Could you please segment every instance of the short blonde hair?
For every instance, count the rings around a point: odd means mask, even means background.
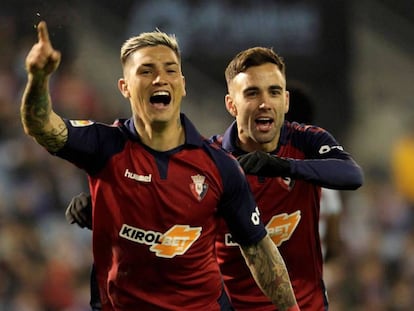
[[[120,56],[121,64],[124,66],[129,56],[137,50],[141,48],[153,46],[163,45],[168,47],[173,50],[177,57],[181,63],[181,54],[177,39],[173,34],[169,35],[157,29],[156,31],[150,32],[144,32],[137,36],[132,37],[125,41],[121,48]]]

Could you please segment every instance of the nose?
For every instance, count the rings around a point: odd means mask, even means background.
[[[270,108],[268,104],[267,105],[266,101],[264,101],[259,105],[259,109],[269,109]]]
[[[166,83],[165,76],[162,72],[158,72],[155,76],[154,81],[153,79],[153,84],[164,84]]]

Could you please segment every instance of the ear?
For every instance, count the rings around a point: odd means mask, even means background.
[[[234,117],[238,116],[237,115],[237,108],[232,98],[228,93],[226,96],[225,94],[225,103],[227,111]]]
[[[182,76],[183,82],[183,97],[187,96],[186,95],[186,81],[184,76]]]
[[[290,103],[290,95],[289,91],[286,90],[285,106],[285,114],[289,111]]]
[[[128,85],[124,78],[120,78],[118,81],[118,87],[120,91],[125,98],[129,98],[130,97],[130,93],[128,87]]]

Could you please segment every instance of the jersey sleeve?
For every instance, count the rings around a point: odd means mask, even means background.
[[[241,245],[250,245],[259,242],[267,233],[260,216],[260,212],[257,206],[244,173],[242,169],[235,158],[227,154],[223,159],[217,162],[222,177],[223,185],[223,195],[220,203],[219,212],[224,219],[234,240]]]
[[[329,132],[317,127],[311,127],[304,132],[304,143],[305,159],[290,159],[292,177],[302,179],[319,185],[326,188],[345,190],[353,190],[359,188],[363,182],[363,175],[361,167],[357,164],[348,152],[344,151],[343,147],[341,146]]]
[[[73,120],[63,119],[68,129],[68,139],[64,147],[53,155],[55,155],[67,160],[92,175],[98,172],[105,164],[108,159],[115,153],[122,149],[122,145],[124,144],[124,139],[119,139],[115,140],[110,138],[117,135],[120,136],[122,135],[116,126],[112,126],[87,120]]]

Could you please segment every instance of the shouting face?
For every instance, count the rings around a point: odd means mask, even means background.
[[[277,147],[281,128],[283,124],[285,114],[288,110],[289,106],[289,95],[286,89],[286,79],[275,64],[271,63],[264,64],[250,67],[246,70],[236,75],[229,85],[229,93],[225,98],[227,110],[236,118],[238,130],[238,135],[240,146],[246,151],[260,150],[271,151]]]
[[[149,127],[168,127],[169,124],[176,123],[179,117],[181,102],[186,93],[185,88],[185,81],[181,69],[181,65],[177,56],[171,48],[162,45],[141,48],[130,55],[124,66],[124,78],[119,80],[119,87],[124,97],[128,98],[131,104],[132,113],[138,126]]]

